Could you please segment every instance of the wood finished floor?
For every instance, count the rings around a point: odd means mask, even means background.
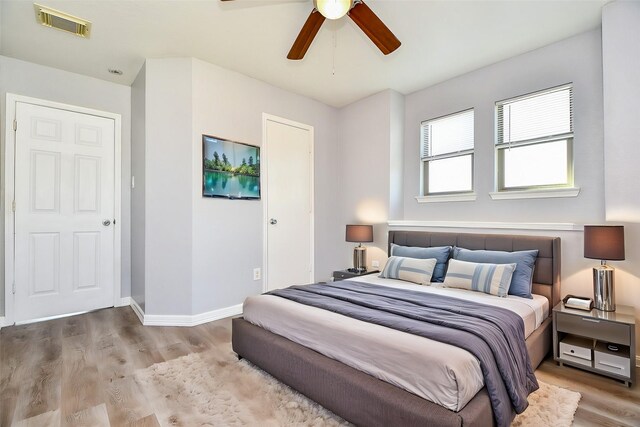
[[[102,310],[77,316],[28,325],[3,328],[0,332],[0,426],[159,426],[156,417],[133,378],[134,370],[196,352],[200,352],[229,341],[231,330],[230,318],[191,328],[167,327],[143,327],[129,307]],[[580,392],[583,396],[575,418],[575,426],[640,426],[640,386],[628,388],[612,380],[568,367],[559,368],[552,360],[546,360],[535,373],[543,381]]]

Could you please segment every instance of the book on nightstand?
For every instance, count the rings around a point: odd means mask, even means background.
[[[577,309],[587,311],[591,311],[593,307],[593,300],[590,298],[582,297],[571,295],[567,295],[563,300],[563,305],[567,308]]]

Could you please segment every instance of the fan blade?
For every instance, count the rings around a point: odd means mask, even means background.
[[[301,60],[303,58],[326,18],[314,8],[303,26],[287,56],[288,59],[293,60]]]
[[[359,1],[348,13],[349,16],[361,29],[382,52],[384,55],[388,55],[400,47],[401,43],[389,29],[365,3]]]

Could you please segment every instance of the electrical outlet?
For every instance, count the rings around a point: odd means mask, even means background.
[[[379,268],[379,264],[380,265],[378,260],[373,260],[372,263],[372,267],[375,268]]]
[[[253,273],[253,280],[260,280],[261,278],[261,269],[259,268],[254,268]]]

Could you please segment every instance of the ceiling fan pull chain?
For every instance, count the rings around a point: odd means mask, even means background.
[[[335,24],[334,22],[333,40],[332,59],[332,75],[335,76],[335,62],[337,43],[337,29]]]

